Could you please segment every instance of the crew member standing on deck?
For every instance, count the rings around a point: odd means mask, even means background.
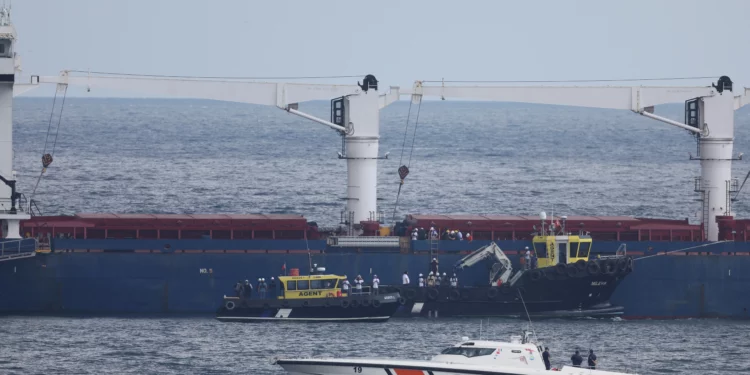
[[[379,287],[380,281],[377,275],[374,275],[372,283],[373,293],[373,294],[378,295],[379,293]]]
[[[235,284],[234,290],[235,290],[236,297],[242,297],[242,290],[243,288],[242,283],[243,282],[239,281]]]
[[[262,278],[260,283],[259,286],[259,292],[261,300],[266,298],[267,289],[267,285],[265,281],[265,278]]]
[[[435,285],[435,277],[433,272],[430,272],[427,279],[427,286],[430,287],[434,287]]]
[[[549,349],[548,347],[545,347],[545,349],[542,355],[544,364],[545,364],[546,370],[550,370],[551,368],[550,356]]]
[[[418,286],[421,288],[425,287],[425,281],[422,274],[420,272],[418,282]]]
[[[438,274],[438,260],[435,258],[433,258],[431,262],[431,272],[435,274]]]
[[[525,247],[525,256],[524,254],[525,262],[525,269],[529,269],[531,265],[531,259],[530,252],[528,247]]]
[[[455,273],[454,273],[451,279],[450,278],[450,283],[451,287],[456,288],[457,288],[458,280],[458,279]]]
[[[410,279],[409,279],[407,271],[404,271],[403,275],[402,276],[402,284],[405,285],[409,285],[410,283]]]
[[[362,294],[362,286],[364,282],[360,274],[355,278],[354,283],[355,281],[355,286],[356,294]]]
[[[588,357],[588,368],[591,369],[596,369],[596,364],[597,358],[592,349],[590,349]]]
[[[346,275],[344,275],[344,280],[342,284],[342,291],[348,295],[349,291],[350,284],[348,280]]]
[[[583,359],[580,355],[579,351],[577,350],[576,350],[574,355],[572,356],[571,357],[572,366],[575,367],[581,367],[581,362],[582,364]]]
[[[271,279],[269,285],[270,297],[273,299],[275,299],[277,295],[276,284],[274,277],[271,277]]]
[[[251,299],[252,295],[253,287],[251,283],[249,283],[249,280],[245,280],[245,284],[243,286],[241,293],[245,299]]]

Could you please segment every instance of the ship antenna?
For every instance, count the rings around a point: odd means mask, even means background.
[[[529,322],[529,326],[534,336],[535,340],[539,341],[538,340],[537,336],[533,327],[533,324],[529,313],[520,289],[517,289],[518,294],[521,299],[523,305]]]

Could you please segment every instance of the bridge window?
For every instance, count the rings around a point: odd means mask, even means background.
[[[442,351],[441,354],[450,355],[462,355],[469,358],[473,357],[490,355],[494,353],[495,348],[487,348],[451,347]]]
[[[537,243],[533,243],[533,247],[536,253],[538,259],[539,258],[547,258],[547,246],[546,242],[539,242]]]
[[[336,279],[316,279],[310,281],[310,289],[331,289],[335,288],[336,283]]]
[[[297,282],[297,286],[298,290],[305,290],[309,289],[309,281],[307,280],[298,280]]]
[[[589,255],[591,244],[590,242],[581,242],[580,245],[579,257],[588,257]]]
[[[570,245],[569,252],[569,258],[576,258],[578,253],[579,243],[577,242],[572,242],[568,245]]]
[[[288,281],[287,283],[287,287],[286,289],[291,291],[292,290],[297,290],[297,282],[295,281]]]

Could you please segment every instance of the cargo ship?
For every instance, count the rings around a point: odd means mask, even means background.
[[[526,248],[535,248],[534,237],[539,231],[537,216],[499,215],[408,214],[387,224],[377,206],[377,161],[385,157],[378,154],[379,110],[407,94],[418,107],[424,97],[511,101],[629,110],[693,133],[698,143],[701,177],[695,181],[703,203],[701,225],[679,220],[609,216],[567,216],[568,229],[593,239],[590,257],[615,256],[622,247],[635,259],[631,273],[612,291],[607,303],[620,307],[624,318],[749,317],[750,299],[744,297],[750,285],[750,246],[747,241],[750,220],[736,220],[730,205],[739,188],[732,176],[734,111],[747,103],[748,91],[741,95],[727,76],[706,87],[600,87],[528,86],[522,87],[429,85],[418,80],[410,91],[394,87],[381,95],[376,77],[369,75],[355,85],[223,81],[204,79],[102,75],[77,76],[67,71],[55,77],[32,76],[30,84],[15,82],[20,64],[14,49],[16,34],[5,9],[0,16],[0,118],[0,216],[3,238],[0,242],[0,314],[71,314],[180,313],[213,314],[237,280],[275,275],[282,270],[309,267],[311,260],[346,274],[377,275],[385,285],[398,285],[404,272],[412,277],[429,271],[430,260],[437,258],[443,266],[455,264],[475,250],[495,243],[518,268]],[[86,213],[69,216],[43,216],[35,213],[35,202],[25,197],[21,186],[16,186],[12,148],[12,97],[43,84],[55,84],[61,96],[70,84],[92,88],[129,89],[145,93],[269,105],[332,128],[342,135],[341,159],[347,161],[346,207],[338,228],[327,230],[301,215],[193,214],[189,215]],[[331,100],[331,118],[327,121],[299,111],[297,103],[312,100]],[[654,115],[654,105],[685,101],[685,123]],[[448,230],[469,234],[470,240],[412,238],[413,229],[429,229]],[[486,286],[488,270],[469,270],[457,274],[463,286]],[[53,154],[42,156],[43,169],[51,166]],[[409,173],[407,165],[398,169],[402,183]]]

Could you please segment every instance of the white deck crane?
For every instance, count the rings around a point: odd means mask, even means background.
[[[596,86],[500,86],[482,85],[464,86],[441,83],[427,85],[421,81],[416,81],[412,90],[402,90],[401,94],[412,94],[415,101],[426,97],[470,99],[483,101],[516,102],[630,110],[636,113],[689,131],[695,134],[699,144],[699,155],[693,159],[701,162],[701,177],[695,180],[695,191],[702,193],[704,236],[709,241],[718,241],[717,216],[731,216],[731,194],[737,191],[737,180],[731,177],[731,164],[733,160],[741,160],[742,154],[733,157],[734,127],[734,111],[749,103],[750,90],[746,89],[737,97],[732,82],[727,76],[721,76],[717,83],[710,86],[700,87]],[[653,114],[653,107],[658,104],[686,102],[686,124]]]
[[[503,284],[507,283],[513,271],[512,264],[510,260],[499,247],[496,243],[492,242],[490,244],[482,247],[469,254],[456,262],[453,269],[462,269],[466,267],[470,267],[486,259],[493,257],[497,260],[497,263],[493,266],[489,276],[489,284],[494,286],[498,279],[502,280]]]
[[[83,86],[90,90],[99,88],[125,91],[148,95],[156,95],[177,98],[192,98],[235,102],[274,106],[291,113],[337,130],[345,140],[345,155],[339,152],[339,158],[347,160],[347,188],[346,221],[356,224],[365,220],[377,220],[377,160],[383,158],[378,156],[379,144],[379,110],[399,99],[399,87],[391,87],[390,93],[378,94],[378,82],[374,76],[368,74],[361,84],[343,85],[279,82],[264,82],[210,79],[141,76],[135,75],[77,75],[65,70],[59,76],[32,76],[32,85],[46,83]],[[333,99],[331,121],[318,118],[298,110],[298,103],[307,101]]]

